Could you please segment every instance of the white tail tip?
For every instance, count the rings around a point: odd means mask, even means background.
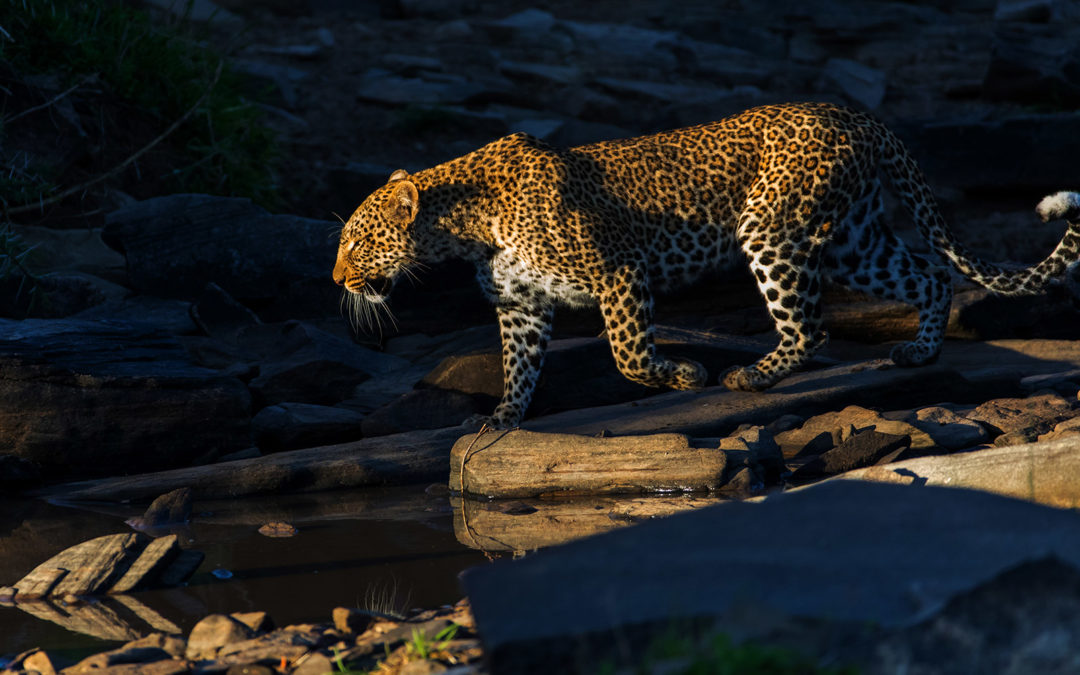
[[[1036,212],[1044,222],[1059,219],[1066,219],[1073,220],[1080,216],[1080,193],[1063,191],[1044,197],[1036,207]]]

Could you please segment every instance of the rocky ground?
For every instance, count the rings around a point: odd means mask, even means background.
[[[512,437],[474,437],[456,425],[474,413],[488,413],[502,391],[493,313],[470,284],[469,272],[449,265],[393,298],[398,326],[375,335],[356,331],[341,314],[339,289],[329,281],[339,225],[329,214],[347,214],[396,168],[419,169],[461,154],[505,133],[524,130],[564,146],[706,121],[758,103],[805,99],[838,101],[872,111],[894,127],[923,164],[961,239],[986,257],[1031,262],[1047,254],[1061,235],[1060,227],[1039,225],[1030,208],[1046,192],[1067,188],[1080,143],[1080,55],[1074,4],[1049,0],[964,0],[945,9],[897,2],[742,3],[683,2],[675,13],[660,3],[607,3],[373,2],[223,0],[211,20],[223,36],[245,29],[233,63],[271,96],[265,108],[286,142],[282,213],[271,214],[243,199],[172,194],[135,202],[113,188],[81,229],[49,220],[16,226],[19,236],[36,248],[28,263],[44,294],[31,319],[0,321],[0,487],[72,499],[147,500],[177,488],[190,488],[196,499],[434,480],[466,495],[505,498],[501,501],[456,500],[461,543],[490,551],[522,552],[712,503],[714,495],[752,496],[841,474],[879,480],[961,485],[1074,509],[1080,378],[1080,319],[1060,289],[1022,300],[997,299],[960,281],[940,364],[912,371],[886,367],[889,344],[914,334],[915,314],[903,306],[830,290],[825,319],[834,341],[810,369],[764,394],[732,393],[714,385],[724,368],[749,363],[771,347],[771,325],[752,283],[735,273],[661,302],[661,349],[705,362],[713,378],[704,393],[663,393],[629,383],[616,372],[592,312],[560,313],[545,375],[523,428],[546,437],[557,456],[597,435],[626,461],[627,473],[590,489],[600,493],[656,489],[657,466],[637,463],[660,442],[711,461],[697,479],[698,494],[653,500],[607,494],[571,507],[543,496],[581,488],[556,484],[545,454],[524,452]],[[340,657],[365,669],[381,654],[386,672],[475,672],[480,649],[474,625],[463,606],[393,621],[336,611],[333,624],[272,629],[259,617],[209,618],[218,637],[152,636],[73,666],[71,673],[104,667],[168,673],[242,667],[327,673]],[[470,477],[477,442],[535,463],[502,483],[514,493],[500,494]],[[9,669],[43,672],[63,666],[36,651],[4,664]],[[452,479],[446,460],[456,444],[461,463]],[[3,315],[23,316],[16,302]]]

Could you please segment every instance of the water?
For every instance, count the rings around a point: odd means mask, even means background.
[[[123,603],[110,599],[71,611],[83,619],[81,634],[16,608],[0,606],[0,659],[35,646],[71,658],[114,647],[123,640],[101,638],[103,624],[115,631],[125,623],[138,633],[151,632],[153,623],[174,625],[185,633],[206,614],[266,610],[278,625],[329,621],[333,607],[346,606],[395,612],[415,607],[433,607],[458,601],[463,595],[456,580],[459,572],[469,566],[487,563],[486,555],[457,542],[448,498],[426,495],[422,486],[410,487],[196,503],[191,524],[177,532],[184,547],[203,551],[207,558],[185,587],[133,593]],[[106,505],[62,506],[35,500],[1,500],[0,505],[0,585],[11,585],[34,567],[65,548],[97,536],[130,531],[123,521],[140,513],[141,508]],[[299,529],[297,536],[271,539],[257,533],[259,526],[272,521],[287,521]],[[214,576],[215,569],[233,573],[227,580]],[[95,629],[99,636],[86,635],[88,626]]]

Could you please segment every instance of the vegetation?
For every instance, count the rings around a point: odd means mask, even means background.
[[[240,78],[222,65],[223,56],[203,43],[209,37],[183,19],[159,19],[116,0],[0,0],[0,65],[9,100],[22,104],[22,110],[5,110],[0,135],[4,171],[0,183],[0,204],[8,211],[55,197],[71,174],[67,167],[51,166],[49,161],[20,146],[19,139],[32,140],[34,123],[53,107],[67,123],[83,128],[106,165],[90,169],[80,178],[99,176],[156,139],[162,143],[154,152],[166,155],[165,170],[139,179],[161,184],[166,190],[249,196],[266,205],[276,200],[272,168],[276,153],[272,133],[260,121],[260,110],[244,96]],[[44,104],[10,95],[32,90]],[[164,141],[159,137],[179,120],[185,120]]]
[[[748,643],[736,645],[724,634],[714,634],[701,641],[673,635],[661,638],[652,644],[642,664],[633,670],[619,670],[610,665],[601,669],[601,673],[638,673],[645,675],[655,672],[662,672],[676,675],[855,675],[857,671],[850,668],[822,668],[803,657],[786,649],[757,645]]]

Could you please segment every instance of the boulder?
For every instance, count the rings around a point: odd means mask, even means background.
[[[1046,194],[1062,189],[1060,166],[1067,166],[1080,152],[1080,113],[1072,112],[1043,113],[1018,113],[997,119],[958,119],[954,117],[925,123],[919,128],[900,125],[896,131],[906,142],[933,184],[968,190],[979,189],[1025,191],[1035,194]],[[1032,161],[1032,148],[1037,148],[1037,161]]]
[[[188,551],[182,557],[176,534],[154,539],[141,534],[131,533],[98,537],[69,548],[42,563],[15,584],[17,603],[48,597],[78,597],[119,593],[176,584],[185,581],[186,577],[177,580],[176,570],[170,570],[175,561],[187,576],[194,572],[189,559],[196,553],[201,563],[202,557],[198,552]]]
[[[211,281],[190,308],[191,318],[206,335],[230,343],[235,343],[244,329],[261,323],[257,315],[251,310],[238,302],[218,285]]]
[[[995,30],[993,50],[983,83],[984,94],[988,99],[1010,101],[1031,105],[1052,105],[1057,108],[1075,106],[1080,100],[1080,49],[1077,45],[1075,35],[1062,34],[1058,26],[1036,26],[1028,24],[1005,24]]]
[[[254,631],[243,623],[229,616],[220,614],[211,614],[198,622],[192,629],[188,638],[185,656],[189,659],[196,660],[214,659],[223,647],[251,639],[254,635]]]
[[[239,341],[251,350],[262,354],[265,361],[259,366],[259,375],[248,384],[258,405],[270,405],[288,401],[323,405],[336,403],[345,399],[356,385],[372,375],[381,375],[409,365],[404,359],[365,348],[307,324],[293,321],[274,325],[254,326],[240,332]]]
[[[476,413],[490,414],[491,410],[484,411],[473,398],[461,392],[441,389],[419,389],[407,393],[363,418],[361,429],[365,437],[379,436],[421,429],[435,429],[457,426]]]
[[[126,255],[129,285],[141,292],[169,297],[196,298],[212,282],[240,301],[271,301],[288,292],[292,284],[309,279],[328,284],[336,250],[336,240],[328,235],[340,229],[341,224],[283,215],[272,215],[245,199],[192,194],[178,194],[137,202],[108,214],[102,237],[107,244]]]
[[[897,437],[908,437],[909,446],[916,449],[936,448],[937,442],[927,433],[905,421],[887,419],[881,413],[854,405],[837,412],[826,413],[809,418],[801,427],[776,434],[776,440],[786,458],[822,455],[828,451],[841,445],[860,433],[871,430]],[[875,440],[867,446],[881,443],[888,445],[884,438]],[[852,451],[865,448],[860,444],[853,447]],[[838,460],[838,465],[845,463]]]
[[[770,497],[757,504],[732,502],[676,514],[538,552],[517,560],[504,559],[468,570],[462,575],[492,672],[520,674],[599,670],[599,663],[633,666],[652,641],[671,632],[671,626],[692,619],[742,639],[767,638],[777,623],[790,629],[818,619],[834,631],[802,643],[814,658],[835,655],[837,629],[843,626],[903,627],[934,615],[951,599],[1028,560],[1053,554],[1072,566],[1080,565],[1080,518],[1075,513],[969,490],[836,481]]]
[[[131,324],[146,324],[156,329],[172,335],[191,335],[199,332],[199,328],[192,319],[190,310],[191,303],[181,300],[161,298],[145,295],[130,295],[122,299],[110,300],[68,317],[75,320],[94,321],[105,320],[123,322]]]
[[[950,451],[971,447],[989,441],[989,433],[984,426],[949,409],[937,405],[919,409],[903,418],[904,421],[926,433],[933,439],[935,445]]]
[[[250,395],[241,381],[192,365],[187,353],[173,338],[149,326],[110,321],[52,320],[0,321],[0,429],[0,451],[29,460],[54,477],[73,475],[87,476],[150,470],[187,464],[197,455],[213,450],[225,452],[249,447]]]
[[[886,90],[886,76],[882,71],[848,59],[838,58],[830,58],[825,65],[824,74],[826,78],[837,85],[844,94],[863,108],[873,110],[879,107],[885,96]]]
[[[252,430],[256,445],[265,452],[274,452],[343,442],[360,438],[364,416],[348,409],[292,402],[285,402],[262,408],[252,420]]]
[[[132,518],[125,522],[129,525],[138,530],[148,530],[185,524],[190,519],[192,507],[191,490],[185,487],[173,490],[154,499],[143,515]]]

